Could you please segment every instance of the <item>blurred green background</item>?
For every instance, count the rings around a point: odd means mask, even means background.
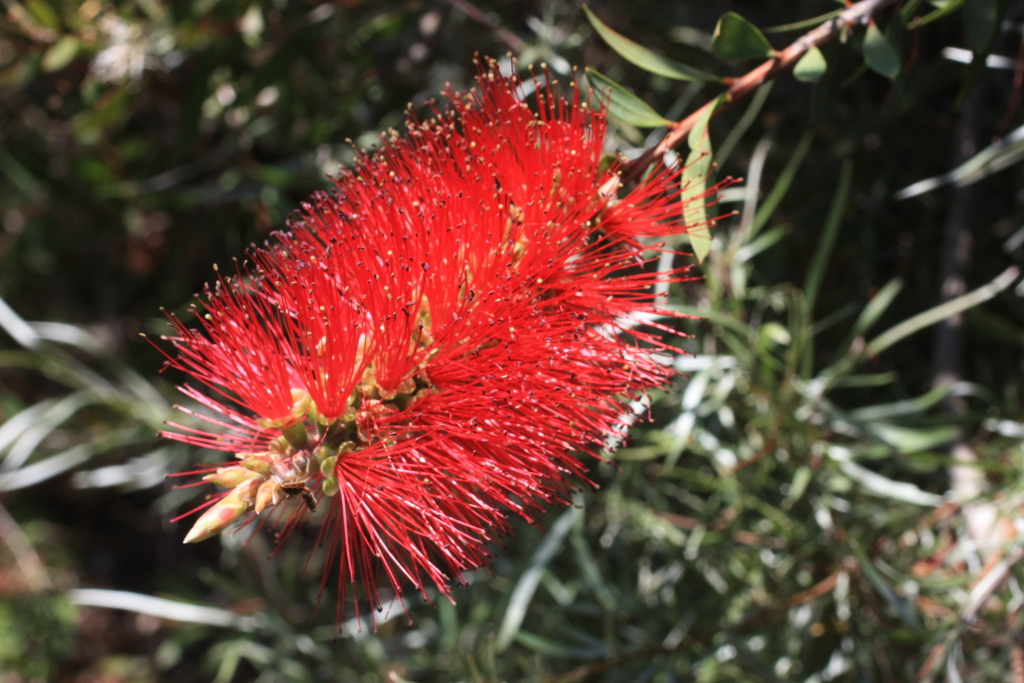
[[[718,177],[744,178],[723,195],[713,249],[697,280],[666,293],[670,305],[694,314],[675,385],[634,406],[639,424],[608,464],[593,460],[592,479],[600,484],[499,547],[492,572],[476,571],[451,603],[409,598],[410,625],[397,602],[374,626],[348,608],[337,636],[331,588],[316,614],[321,556],[309,558],[316,527],[305,528],[272,558],[266,533],[182,546],[186,525],[168,523],[201,495],[196,489],[172,490],[163,475],[219,457],[154,438],[176,398],[177,373],[158,374],[163,357],[137,335],[167,331],[159,307],[182,311],[212,272],[281,227],[303,199],[387,128],[402,128],[405,107],[421,111],[446,83],[471,88],[476,53],[547,65],[564,82],[587,66],[626,86],[665,118],[679,120],[722,90],[721,84],[673,81],[632,66],[596,35],[578,3],[558,0],[265,2],[3,0],[0,39],[0,681],[656,681],[1024,681],[1020,523],[1024,307],[1013,266],[1024,256],[1024,114],[1020,113],[1024,2],[979,0],[898,3],[876,15],[883,48],[860,27],[821,48],[829,70],[814,84],[784,75],[710,124]],[[711,33],[726,10],[746,16],[780,49],[824,19],[786,27],[843,8],[832,0],[593,1],[589,7],[607,25],[657,53],[721,76],[737,77],[758,63],[714,58]],[[634,156],[665,133],[619,121],[612,124],[607,150]],[[929,191],[896,193],[928,178],[938,178]]]

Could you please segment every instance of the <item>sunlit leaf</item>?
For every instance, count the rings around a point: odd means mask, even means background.
[[[854,325],[851,334],[857,336],[864,334],[883,314],[902,288],[903,284],[901,279],[894,279],[889,282],[877,292],[864,308]]]
[[[870,432],[886,443],[892,446],[902,453],[914,453],[929,450],[958,438],[960,434],[959,427],[950,425],[919,429],[903,427],[882,422],[872,422],[870,426]]]
[[[720,18],[713,34],[712,47],[713,54],[721,59],[728,60],[742,60],[764,58],[770,57],[774,52],[768,40],[758,28],[738,14],[731,12],[727,12]]]
[[[711,250],[711,235],[707,224],[708,216],[704,196],[712,168],[712,148],[707,129],[711,117],[714,111],[724,100],[724,95],[720,95],[706,110],[704,114],[689,132],[688,141],[691,150],[685,162],[685,168],[682,178],[682,202],[684,209],[684,219],[691,227],[688,232],[694,255],[701,264]]]
[[[950,183],[955,183],[961,187],[972,184],[1024,160],[1024,126],[1021,126],[979,152],[969,160],[947,173],[917,182],[897,192],[893,197],[898,200],[905,199],[919,195]]]
[[[718,81],[717,77],[685,64],[660,56],[616,32],[602,22],[588,7],[584,6],[584,12],[593,27],[609,46],[625,59],[646,71],[669,78],[686,81]]]
[[[932,325],[987,301],[1013,284],[1021,276],[1020,268],[1011,265],[991,282],[968,293],[927,310],[899,323],[869,342],[864,351],[867,356],[877,355],[900,340]]]
[[[668,125],[672,123],[661,116],[648,105],[622,86],[596,71],[588,68],[586,73],[595,89],[609,93],[608,113],[615,118],[624,122],[639,127],[650,128]]]
[[[59,26],[59,18],[57,12],[44,0],[25,0],[24,5],[35,20],[41,25],[49,29],[57,29]]]
[[[51,72],[60,70],[69,64],[77,55],[80,43],[77,37],[73,36],[64,36],[47,50],[43,57],[41,64],[44,71]]]
[[[803,82],[816,82],[824,75],[827,69],[827,63],[822,53],[816,46],[812,46],[808,51],[797,63],[794,68],[793,74],[796,79]]]

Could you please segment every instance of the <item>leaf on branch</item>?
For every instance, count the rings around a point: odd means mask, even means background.
[[[619,84],[589,67],[586,71],[587,76],[595,90],[608,93],[610,97],[608,104],[608,113],[616,119],[635,126],[645,128],[652,128],[669,125],[671,122],[661,116],[648,105],[635,95]]]
[[[798,81],[805,82],[815,82],[819,80],[823,77],[827,69],[827,63],[822,53],[816,46],[812,46],[807,52],[797,63],[794,68],[793,75]]]
[[[726,100],[723,92],[707,109],[688,134],[688,143],[691,150],[685,162],[685,167],[682,177],[682,202],[685,211],[684,220],[693,226],[688,232],[693,252],[699,263],[704,261],[711,249],[711,237],[707,222],[708,218],[704,196],[712,171],[712,147],[707,128],[714,111]]]
[[[597,32],[614,51],[628,61],[648,72],[676,80],[689,81],[714,82],[721,80],[715,76],[685,64],[660,56],[616,32],[602,22],[585,4],[583,9],[588,20]]]
[[[869,25],[863,42],[863,54],[865,62],[869,68],[891,80],[895,79],[901,72],[901,60],[895,49],[889,40],[878,28],[873,21]]]
[[[741,60],[765,58],[773,56],[775,52],[766,37],[758,28],[738,14],[731,12],[726,12],[719,20],[714,32],[712,42],[712,51],[714,55],[724,60]]]

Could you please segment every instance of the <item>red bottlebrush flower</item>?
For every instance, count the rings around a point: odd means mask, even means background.
[[[204,540],[252,512],[285,524],[283,537],[325,498],[330,507],[319,534],[338,578],[339,609],[349,583],[362,582],[374,607],[382,571],[396,592],[435,584],[444,595],[464,571],[488,564],[487,542],[507,531],[509,511],[529,520],[550,504],[565,504],[586,470],[577,453],[599,451],[608,438],[625,429],[624,406],[637,395],[665,383],[672,373],[656,356],[668,346],[653,292],[656,286],[685,278],[685,268],[660,273],[646,267],[642,238],[686,231],[678,186],[680,169],[661,169],[619,198],[618,174],[601,166],[606,114],[576,93],[570,102],[539,88],[537,112],[520,100],[518,76],[504,77],[492,61],[481,70],[478,91],[447,94],[452,106],[427,122],[409,118],[407,137],[392,136],[380,151],[364,156],[337,178],[335,192],[315,195],[272,247],[253,249],[252,263],[208,290],[197,330],[172,317],[176,354],[169,362],[222,395],[217,401],[185,387],[184,392],[224,418],[209,432],[181,427],[166,437],[235,454],[239,462],[210,471],[206,479],[229,490],[212,501],[185,541]]]

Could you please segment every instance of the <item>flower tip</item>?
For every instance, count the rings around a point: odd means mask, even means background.
[[[207,525],[196,524],[189,532],[183,540],[183,544],[188,544],[197,543],[210,538],[216,534],[217,530]]]

